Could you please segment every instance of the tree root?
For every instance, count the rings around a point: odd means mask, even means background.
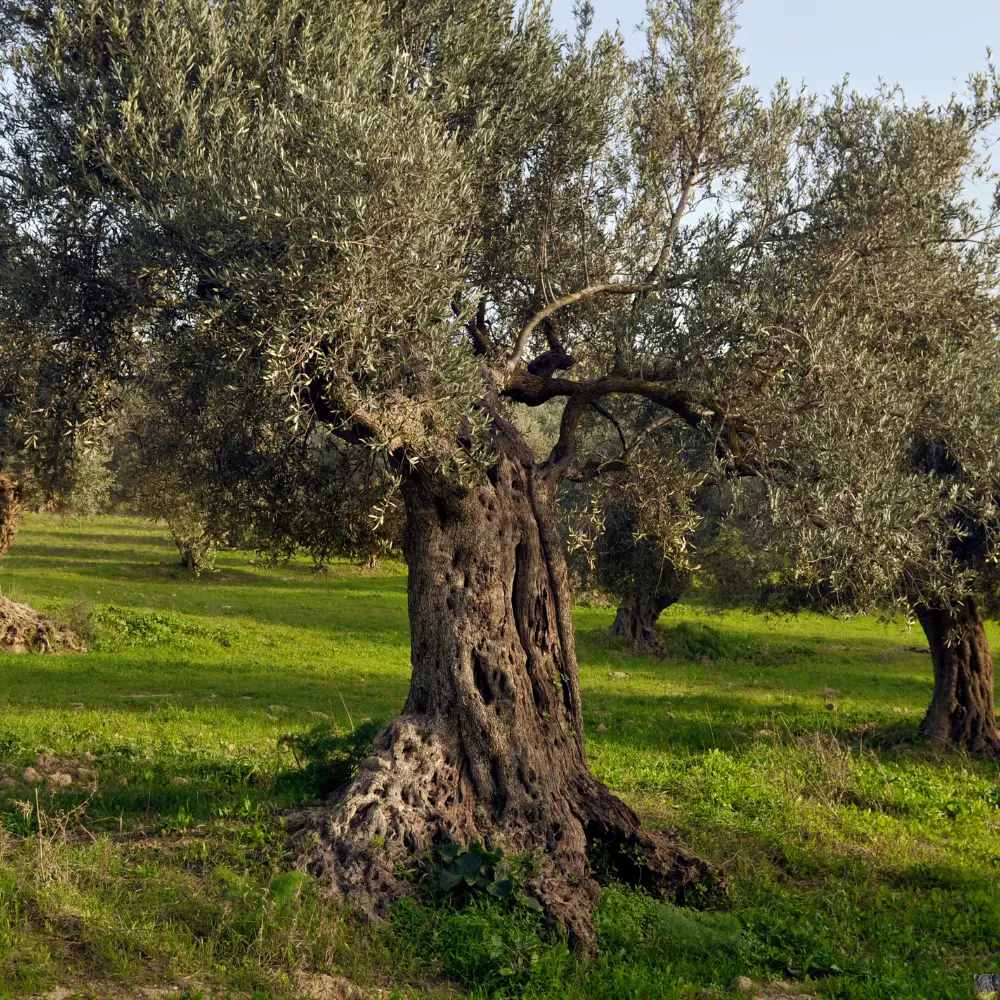
[[[576,780],[545,789],[549,802],[537,801],[534,811],[510,807],[510,800],[494,789],[472,789],[453,736],[421,717],[403,716],[393,721],[377,738],[373,755],[365,761],[356,777],[328,803],[298,815],[298,865],[324,880],[333,899],[371,918],[385,917],[392,902],[414,892],[413,862],[435,844],[456,843],[464,847],[476,840],[491,849],[501,845],[508,855],[528,853],[538,861],[537,873],[524,885],[575,944],[588,949],[593,939],[593,911],[600,899],[599,880],[620,879],[684,903],[704,903],[726,892],[723,878],[715,867],[680,846],[674,833],[644,829],[633,811],[581,767]]]
[[[60,652],[79,652],[85,650],[85,644],[70,628],[51,619],[43,617],[28,605],[16,602],[0,595],[0,652],[18,653],[29,652],[55,653]]]

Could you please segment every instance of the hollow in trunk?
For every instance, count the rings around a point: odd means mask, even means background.
[[[672,833],[643,829],[635,813],[592,775],[587,764],[566,567],[552,504],[557,483],[547,481],[530,460],[513,449],[498,460],[485,483],[463,489],[430,474],[410,474],[404,485],[412,677],[404,712],[378,735],[373,754],[331,804],[311,811],[305,818],[308,839],[303,861],[356,907],[376,913],[413,886],[398,873],[407,859],[438,843],[482,844],[537,855],[541,867],[528,888],[575,940],[586,943],[592,936],[592,911],[600,896],[587,854],[596,847],[612,873],[683,901],[722,883],[712,867],[680,846]]]
[[[980,611],[974,599],[969,598],[952,608],[917,607],[916,614],[929,642],[934,672],[934,691],[932,701],[921,725],[921,735],[938,745],[960,747],[974,753],[995,756],[1000,754],[1000,738],[994,714],[994,669]]]

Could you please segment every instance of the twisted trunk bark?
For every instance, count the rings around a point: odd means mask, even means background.
[[[655,586],[649,587],[637,584],[629,595],[619,603],[615,619],[609,629],[609,634],[627,640],[634,650],[652,652],[657,655],[664,655],[665,649],[657,627],[658,619],[664,610],[678,601],[686,583],[686,579],[671,569],[665,570],[660,580]]]
[[[620,876],[679,898],[722,882],[710,865],[681,848],[673,834],[644,830],[634,812],[591,775],[586,758],[567,572],[552,505],[555,491],[528,459],[505,453],[482,485],[463,490],[428,475],[410,475],[404,486],[412,672],[410,692],[402,715],[379,733],[373,753],[332,805],[311,811],[305,822],[316,837],[304,860],[355,905],[374,913],[411,887],[397,872],[406,859],[439,842],[501,844],[507,852],[531,852],[540,858],[540,870],[529,888],[577,942],[589,941],[599,892],[587,855],[597,845],[610,868]]]
[[[0,556],[5,555],[12,547],[22,519],[24,508],[23,486],[21,482],[4,475],[0,475]]]
[[[960,747],[974,753],[995,756],[1000,754],[1000,733],[997,728],[994,709],[994,673],[990,650],[979,609],[974,599],[970,598],[952,609],[918,607],[915,612],[929,642],[934,670],[934,692],[931,704],[921,725],[921,735],[940,745]]]

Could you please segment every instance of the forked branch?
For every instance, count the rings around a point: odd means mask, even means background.
[[[612,282],[589,286],[556,299],[537,312],[520,330],[511,353],[506,363],[507,369],[512,372],[517,368],[531,335],[540,324],[561,310],[578,302],[595,298],[607,294],[620,294],[629,295],[652,290],[656,283],[640,283]]]

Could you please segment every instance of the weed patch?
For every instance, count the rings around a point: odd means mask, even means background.
[[[89,615],[93,625],[92,629],[100,648],[110,652],[120,648],[149,646],[168,644],[183,647],[195,640],[210,641],[226,648],[237,643],[241,637],[238,630],[230,626],[208,626],[202,621],[187,619],[175,614],[151,611],[142,611],[110,604],[96,609]]]
[[[368,719],[350,732],[342,732],[335,722],[326,721],[318,722],[304,733],[284,734],[278,740],[278,746],[289,749],[295,760],[296,768],[279,776],[277,783],[279,788],[287,788],[300,795],[317,797],[325,795],[343,785],[354,776],[363,760],[371,754],[375,737],[384,724]]]

